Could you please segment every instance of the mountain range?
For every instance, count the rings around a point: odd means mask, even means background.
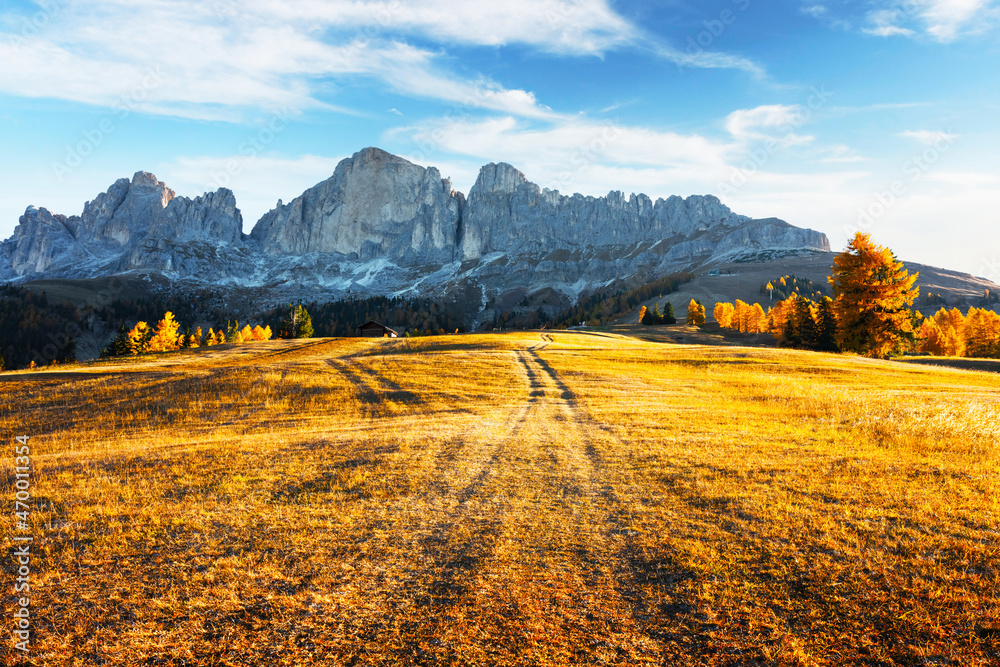
[[[793,226],[777,218],[755,219],[734,213],[712,195],[656,199],[614,191],[599,198],[539,188],[509,163],[484,165],[468,196],[456,191],[435,167],[422,167],[376,148],[367,148],[340,162],[332,176],[285,204],[281,200],[246,233],[234,193],[225,188],[191,199],[178,195],[146,171],[119,181],[85,205],[81,215],[65,216],[29,205],[10,238],[0,243],[0,281],[79,280],[108,276],[157,276],[176,284],[252,291],[258,303],[374,295],[443,296],[458,290],[486,306],[509,295],[547,291],[570,304],[582,293],[615,282],[636,283],[680,270],[721,263],[831,250],[825,234]]]

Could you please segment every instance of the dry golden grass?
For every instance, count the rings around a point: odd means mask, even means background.
[[[4,433],[32,435],[35,633],[30,665],[566,665],[570,664],[659,665],[977,665],[1000,664],[1000,444],[1000,375],[802,352],[652,343],[610,334],[559,333],[468,336],[405,340],[278,341],[0,376],[0,418]],[[13,461],[4,459],[1,497],[13,499]],[[11,533],[13,518],[4,512],[0,527]],[[5,582],[6,610],[14,603]]]

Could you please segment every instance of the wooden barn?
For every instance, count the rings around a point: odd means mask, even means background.
[[[383,325],[373,321],[370,321],[357,327],[359,337],[384,338],[398,338],[397,332]]]

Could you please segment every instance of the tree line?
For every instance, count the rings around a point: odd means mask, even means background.
[[[686,271],[656,279],[640,286],[628,289],[608,287],[580,297],[576,304],[553,315],[547,315],[541,308],[524,313],[510,312],[498,315],[493,321],[492,328],[497,329],[519,328],[529,329],[544,326],[548,328],[561,329],[582,325],[591,326],[602,326],[634,311],[639,304],[657,295],[661,297],[675,292],[683,285],[693,280],[694,276]]]
[[[972,307],[965,316],[956,307],[949,311],[943,308],[930,319],[909,308],[920,294],[914,284],[919,274],[910,275],[890,250],[872,243],[870,235],[859,233],[849,242],[848,249],[836,256],[829,281],[835,297],[824,296],[808,282],[786,276],[777,282],[790,292],[779,290],[772,280],[763,289],[788,295],[766,311],[758,302],[752,305],[741,302],[716,304],[713,315],[719,326],[747,333],[771,333],[780,345],[822,351],[844,351],[879,357],[913,351],[937,355],[987,357],[1000,358],[1000,315],[991,310]],[[797,287],[805,287],[802,291],[820,297],[815,300],[800,293]],[[990,295],[988,291],[984,297],[989,303]]]

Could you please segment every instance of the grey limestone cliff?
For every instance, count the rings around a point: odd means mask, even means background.
[[[310,253],[334,253],[366,259],[384,257],[403,262],[451,262],[454,257],[463,199],[435,168],[423,168],[378,149],[368,148],[341,162],[330,179],[318,184],[287,204],[278,206],[263,217],[250,233],[264,255],[300,255]]]
[[[178,196],[149,172],[137,172],[132,179],[119,179],[106,191],[85,205],[81,216],[54,215],[45,208],[28,207],[11,237],[0,245],[0,279],[35,278],[86,278],[135,270],[148,270],[174,273],[209,271],[220,254],[243,249],[242,218],[233,193],[225,188],[193,199]]]

